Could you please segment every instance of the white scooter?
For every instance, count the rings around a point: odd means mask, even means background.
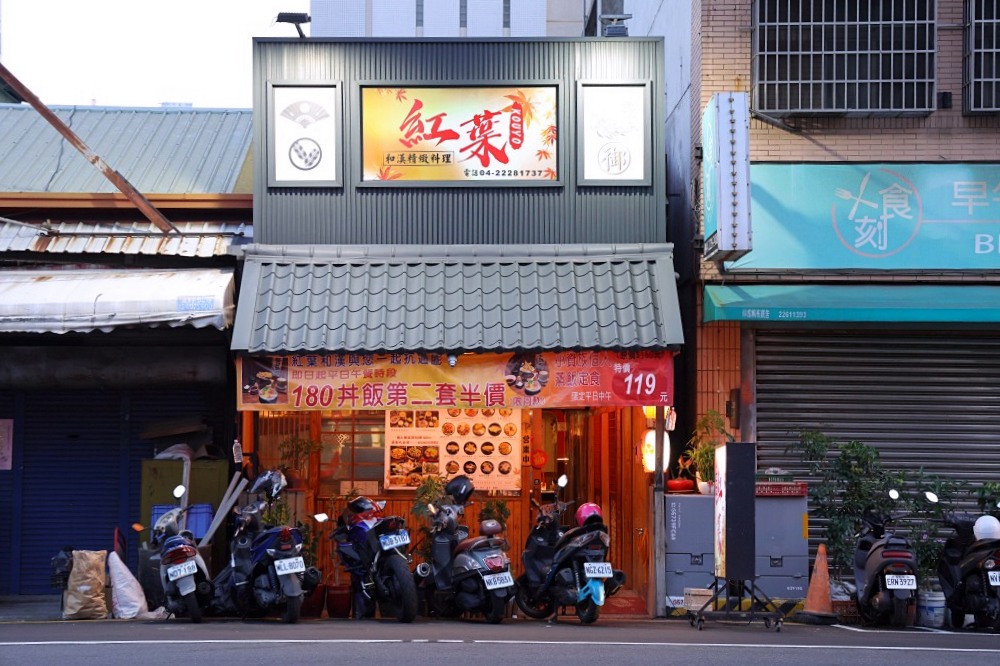
[[[177,506],[158,518],[152,529],[151,546],[159,548],[159,570],[161,583],[166,599],[166,609],[176,616],[187,616],[194,624],[203,620],[203,608],[208,608],[212,600],[212,586],[208,569],[198,550],[193,533],[181,527],[181,520],[190,508]],[[174,490],[174,496],[179,499],[185,492],[184,486],[177,486]]]

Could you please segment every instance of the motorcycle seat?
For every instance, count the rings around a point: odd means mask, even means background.
[[[478,536],[462,539],[456,546],[454,550],[455,553],[464,552],[482,546],[494,546],[499,547],[501,544],[500,540],[495,539],[489,536]]]

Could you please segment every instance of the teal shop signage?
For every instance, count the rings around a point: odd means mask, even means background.
[[[751,213],[754,237],[753,250],[741,259],[726,264],[726,270],[805,269],[1000,269],[1000,164],[875,164],[751,164]]]

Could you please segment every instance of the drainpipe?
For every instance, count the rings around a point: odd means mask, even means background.
[[[165,233],[173,232],[179,233],[178,229],[155,208],[152,203],[132,186],[126,178],[107,164],[97,155],[66,125],[6,68],[0,63],[0,79],[33,107],[64,137],[118,189],[157,227]]]

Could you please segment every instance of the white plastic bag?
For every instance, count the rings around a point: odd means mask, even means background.
[[[149,613],[145,595],[139,582],[124,563],[116,552],[111,552],[107,559],[112,588],[112,613],[114,618],[131,619]]]

